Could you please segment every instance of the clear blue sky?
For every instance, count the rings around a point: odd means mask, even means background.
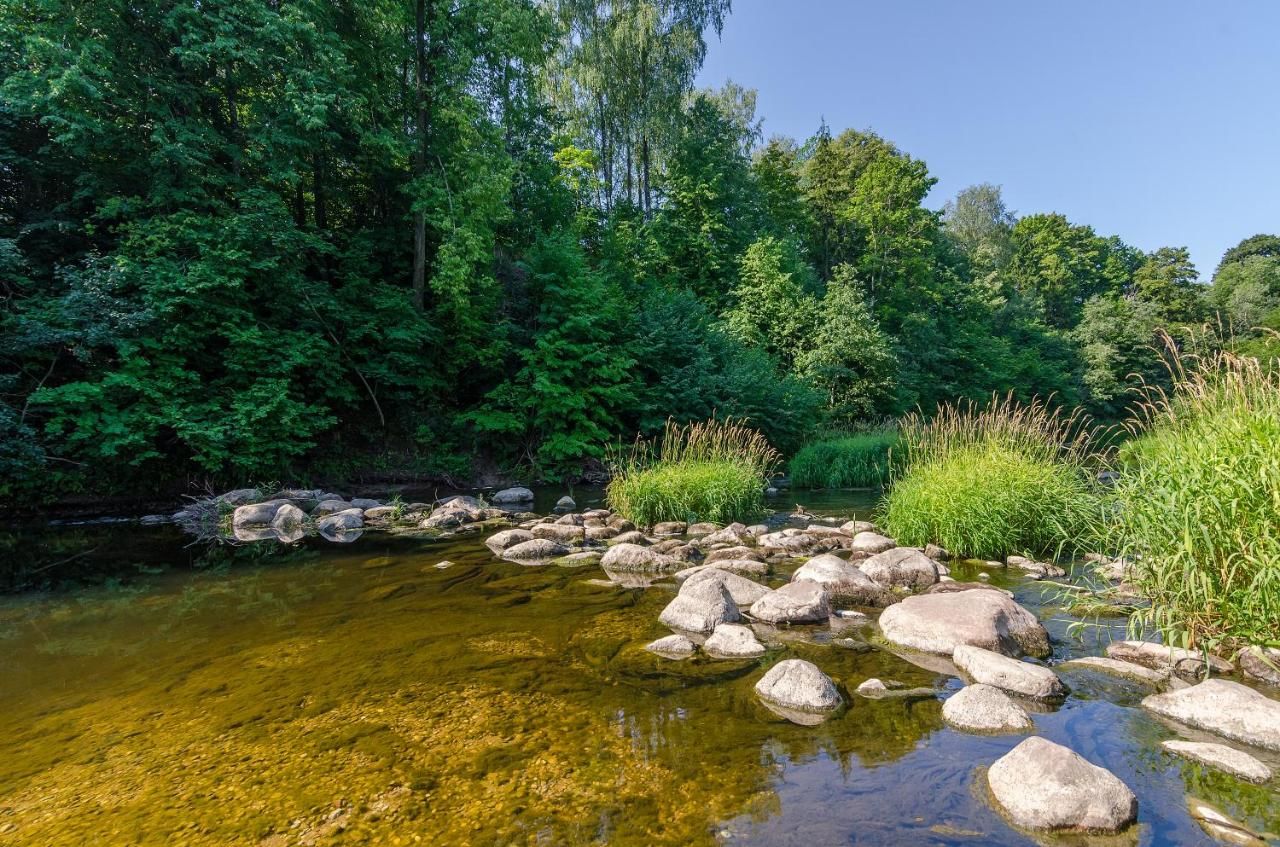
[[[1007,205],[1020,214],[1055,211],[1149,251],[1165,245],[1188,246],[1203,278],[1209,277],[1225,249],[1257,232],[1280,233],[1280,0],[820,0],[737,0],[719,41],[712,35],[699,86],[718,86],[728,79],[758,90],[765,135],[810,136],[824,117],[832,129],[873,129],[927,164],[939,181],[927,203],[938,208],[962,187],[983,181],[1002,185]]]

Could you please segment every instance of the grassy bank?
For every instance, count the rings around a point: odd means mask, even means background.
[[[1108,496],[1099,542],[1134,561],[1133,578],[1153,605],[1136,613],[1135,626],[1156,626],[1169,640],[1189,646],[1228,643],[1280,644],[1280,375],[1253,360],[1224,353],[1177,367],[1175,387],[1171,394],[1152,393],[1131,426],[1137,436],[1118,453],[1119,480]]]
[[[903,471],[896,475],[881,508],[880,521],[901,544],[918,545],[935,542],[960,555],[989,558],[1015,553],[1040,554],[1071,546],[1086,532],[1097,512],[1097,501],[1083,464],[1092,430],[1079,415],[1065,415],[1039,401],[1024,405],[1010,398],[995,398],[984,407],[968,403],[941,406],[932,420],[910,414],[900,426]]]
[[[639,441],[628,451],[616,453],[611,460],[613,476],[606,493],[611,506],[636,524],[647,525],[663,521],[705,521],[726,522],[757,517],[764,513],[763,490],[765,479],[777,464],[778,454],[758,432],[729,421],[711,421],[683,426],[669,422],[660,441]]]
[[[792,485],[801,488],[864,488],[881,486],[889,480],[892,451],[899,438],[896,429],[882,429],[827,438],[809,443],[793,457],[789,465],[789,473]]]

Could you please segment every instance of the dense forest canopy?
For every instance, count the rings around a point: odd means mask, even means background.
[[[0,0],[0,494],[99,492],[202,482],[296,479],[391,467],[466,477],[496,467],[550,479],[571,476],[601,456],[606,442],[713,414],[744,419],[788,452],[814,433],[994,391],[1050,395],[1110,420],[1124,415],[1135,383],[1163,377],[1153,341],[1162,329],[1187,342],[1207,323],[1235,326],[1234,344],[1255,350],[1275,343],[1256,326],[1280,329],[1280,236],[1255,235],[1228,252],[1210,280],[1202,280],[1181,247],[1144,252],[1056,213],[1014,214],[991,184],[965,189],[938,213],[924,204],[935,181],[925,163],[872,132],[818,127],[810,139],[764,138],[751,89],[694,90],[695,74],[730,10],[728,0],[213,0],[195,5],[164,0]]]

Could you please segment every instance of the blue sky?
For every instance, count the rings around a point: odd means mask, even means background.
[[[927,203],[938,208],[964,186],[984,181],[1002,185],[1008,207],[1022,214],[1054,210],[1148,251],[1164,245],[1187,246],[1206,281],[1225,249],[1256,232],[1280,233],[1280,0],[950,0],[736,0],[719,42],[713,35],[699,85],[716,87],[728,79],[758,90],[765,135],[809,136],[824,117],[834,132],[848,127],[874,130],[927,164],[939,181]]]

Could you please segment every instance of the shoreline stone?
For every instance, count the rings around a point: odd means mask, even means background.
[[[1140,703],[1143,707],[1157,714],[1194,728],[1201,729],[1227,739],[1273,751],[1280,751],[1280,703],[1240,683],[1214,678],[1180,690],[1148,696]]]
[[[1162,742],[1162,748],[1172,753],[1254,783],[1264,783],[1272,779],[1272,771],[1268,766],[1249,754],[1221,744],[1178,740],[1167,740]]]
[[[995,800],[1015,825],[1030,830],[1093,833],[1114,833],[1124,830],[1137,819],[1138,799],[1121,780],[1108,770],[1091,763],[1070,749],[1033,735],[991,765],[987,773],[987,781]]]

